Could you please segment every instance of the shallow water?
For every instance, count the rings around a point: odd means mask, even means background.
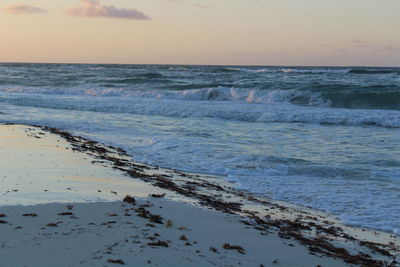
[[[225,175],[230,180],[236,182],[238,187],[279,199],[327,211],[337,215],[346,223],[400,233],[400,68],[336,68],[188,66],[30,64],[0,64],[0,122],[35,124],[57,127],[109,144],[125,148],[137,161],[184,170]]]

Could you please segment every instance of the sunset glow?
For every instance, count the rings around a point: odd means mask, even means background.
[[[115,0],[2,0],[0,4],[0,62],[48,62],[162,64],[232,64],[255,65],[349,65],[400,66],[400,36],[398,26],[400,22],[400,1],[394,0],[377,1],[369,0],[314,0],[300,1],[284,0],[280,1],[270,0],[137,0],[133,1]]]

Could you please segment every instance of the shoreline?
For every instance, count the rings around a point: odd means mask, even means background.
[[[271,200],[256,194],[234,189],[229,182],[219,180],[210,176],[188,173],[140,164],[132,161],[131,156],[121,149],[102,145],[96,142],[53,128],[34,126],[10,125],[0,125],[3,131],[7,127],[13,131],[26,131],[26,139],[32,140],[56,143],[65,142],[55,149],[79,155],[79,162],[86,161],[86,165],[93,169],[111,170],[115,176],[125,177],[127,183],[134,182],[136,187],[141,189],[132,190],[122,183],[120,187],[114,189],[109,200],[119,201],[129,193],[136,198],[141,198],[145,205],[145,201],[160,201],[172,211],[176,205],[189,205],[188,212],[198,209],[209,212],[213,212],[213,216],[205,213],[203,217],[209,219],[216,215],[232,219],[236,218],[235,227],[248,229],[253,234],[263,237],[260,242],[277,242],[281,244],[290,243],[284,247],[301,249],[302,257],[309,256],[308,260],[321,260],[322,266],[336,265],[331,260],[340,260],[343,265],[348,264],[376,266],[395,266],[399,260],[400,244],[397,236],[389,233],[344,225],[326,213],[279,201]],[[38,206],[28,206],[27,208],[44,207],[44,210],[54,207],[61,208],[60,204],[42,204]],[[26,209],[27,207],[0,207],[0,213],[6,210],[11,214],[13,209]],[[245,259],[249,262],[254,258],[260,259],[262,252]],[[274,260],[270,255],[266,261],[258,264],[271,264]],[[102,205],[100,199],[93,198],[93,205]],[[104,182],[104,188],[108,188],[115,180]],[[277,262],[283,262],[286,256],[278,253],[280,258]],[[284,265],[296,265],[296,261],[287,261]],[[99,182],[96,178],[91,182],[90,186]],[[116,205],[127,205],[120,202],[110,202]],[[216,266],[225,266],[216,260]],[[246,239],[242,235],[241,241],[247,243]],[[192,251],[188,255],[197,254]],[[309,266],[308,262],[304,262],[305,266]],[[146,196],[153,193],[153,197]],[[229,223],[224,221],[221,225]],[[85,206],[90,204],[78,204]]]

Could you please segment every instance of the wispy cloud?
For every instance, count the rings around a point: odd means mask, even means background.
[[[375,48],[375,45],[372,44],[366,41],[358,39],[353,39],[352,42],[353,45],[358,48],[367,48],[371,49]]]
[[[30,14],[43,14],[48,12],[44,9],[28,5],[24,4],[17,4],[19,5],[14,5],[6,7],[1,10],[5,12],[6,13],[15,15]]]
[[[378,52],[393,52],[400,51],[400,43],[392,42],[394,41],[389,42],[379,43],[373,43],[366,41],[358,39],[353,39],[352,42],[353,46],[358,49],[363,49]]]
[[[117,18],[128,19],[141,20],[146,20],[151,19],[147,15],[142,12],[135,9],[118,8],[111,5],[109,6],[102,5],[99,0],[81,0],[81,6],[76,8],[72,8],[67,10],[68,14],[72,16],[87,17],[94,17]]]
[[[184,0],[163,0],[161,1],[168,2],[184,2]]]
[[[212,8],[208,5],[197,3],[196,5],[195,3],[195,7],[202,8],[203,9],[207,9]]]

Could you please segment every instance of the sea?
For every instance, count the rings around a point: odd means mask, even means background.
[[[346,224],[391,232],[400,235],[400,68],[338,67],[246,66],[126,65],[98,64],[44,64],[0,63],[0,123],[13,123],[56,127],[107,144],[125,149],[135,161],[185,171],[217,175],[234,183],[237,188],[265,195],[269,198],[285,201],[328,212],[334,215]]]

